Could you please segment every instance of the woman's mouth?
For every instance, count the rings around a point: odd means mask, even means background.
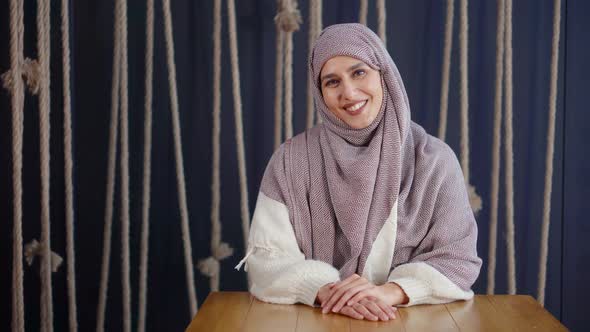
[[[354,116],[360,114],[364,109],[365,105],[366,105],[368,100],[364,100],[351,105],[346,107],[344,107],[344,110],[350,115]]]

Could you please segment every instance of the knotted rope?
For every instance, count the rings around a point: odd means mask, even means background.
[[[23,0],[10,0],[10,70],[2,76],[4,87],[8,89],[11,95],[12,148],[13,208],[13,248],[12,277],[12,330],[24,332],[25,328],[23,274],[23,245],[22,222],[22,168],[23,134],[24,126],[23,122],[24,94],[24,86],[22,78],[23,38],[24,33],[23,16]]]
[[[285,139],[291,138],[293,135],[293,65],[293,32],[299,30],[301,20],[301,16],[297,6],[297,1],[293,0],[280,0],[277,14],[275,17],[275,22],[280,29],[284,32],[284,53],[285,57],[284,64],[284,75],[285,81],[284,88],[285,99],[284,97],[285,109]]]
[[[44,252],[43,246],[34,238],[32,241],[25,245],[25,249],[24,253],[26,262],[30,266],[32,266],[35,257],[38,256],[43,257]],[[63,262],[63,258],[52,250],[50,256],[51,272],[56,272]]]
[[[232,255],[233,249],[226,243],[221,242],[220,199],[220,143],[221,121],[221,0],[215,0],[213,14],[214,21],[213,26],[213,107],[212,118],[213,122],[212,137],[212,179],[211,192],[212,196],[211,209],[211,256],[199,262],[198,267],[201,272],[210,278],[210,291],[219,291],[220,273],[220,260],[224,259]]]
[[[51,105],[50,98],[50,4],[46,1],[37,1],[37,41],[39,72],[39,99],[40,143],[41,200],[41,233],[40,237],[41,243],[41,264],[40,268],[41,280],[41,330],[47,332],[53,331],[53,316],[51,262],[50,223],[50,150],[49,146],[50,140],[50,109]]]

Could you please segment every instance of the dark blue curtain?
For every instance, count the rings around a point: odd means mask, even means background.
[[[590,58],[588,42],[590,3],[583,1],[569,0],[562,3],[561,34],[554,169],[546,300],[546,308],[572,330],[582,330],[589,322],[582,299],[590,298],[590,249],[582,243],[589,237],[588,214],[590,156],[583,137],[590,131],[590,119],[585,100],[589,86],[590,68],[585,60]],[[79,330],[92,330],[95,326],[103,239],[113,42],[113,1],[71,2],[72,91],[73,101],[76,268]],[[536,296],[544,183],[553,9],[553,1],[520,0],[514,2],[514,160],[517,282],[518,293]],[[161,2],[156,0],[152,163],[148,312],[148,330],[183,330],[190,320],[179,215],[163,31]],[[210,204],[212,77],[212,1],[172,1],[172,9],[185,174],[194,261],[210,256]],[[252,212],[260,181],[273,148],[273,132],[275,0],[248,0],[236,2],[249,198]],[[401,73],[409,95],[413,119],[434,135],[438,126],[445,1],[387,1],[388,48]],[[478,251],[485,263],[474,289],[478,294],[486,292],[495,60],[496,3],[492,1],[471,1],[469,5],[469,81],[471,178],[483,200],[483,209],[477,216],[479,228]],[[132,310],[136,327],[142,182],[145,15],[145,1],[128,0],[129,94]],[[223,7],[221,179],[223,239],[235,248],[234,255],[221,263],[221,290],[246,290],[245,273],[232,270],[243,254],[227,28],[226,2]],[[52,250],[65,257],[62,87],[59,1],[52,1],[51,62],[51,232]],[[9,330],[11,313],[12,235],[12,142],[10,94],[4,89],[0,94],[0,216],[0,295],[0,328]],[[26,94],[23,179],[23,235],[25,243],[40,236],[39,120],[36,95]],[[304,24],[294,36],[294,132],[305,130],[305,111],[308,2],[300,1]],[[116,193],[106,326],[109,331],[122,330],[119,199]],[[458,37],[459,15],[456,3],[447,142],[459,153],[459,60]],[[39,262],[25,268],[26,330],[39,329]],[[66,270],[64,265],[53,276],[55,330],[67,330]],[[358,1],[324,1],[323,25],[357,21]],[[496,293],[507,292],[505,236],[504,187],[501,181]],[[9,69],[9,2],[0,1],[0,72]],[[36,58],[36,1],[26,0],[25,5],[25,56]],[[195,270],[199,303],[203,302],[209,292],[207,279]],[[369,2],[369,26],[376,29],[375,3]]]

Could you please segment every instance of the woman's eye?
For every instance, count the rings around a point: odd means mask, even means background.
[[[365,75],[366,73],[367,72],[363,69],[359,69],[355,71],[354,70],[353,76],[356,77],[361,77]]]
[[[325,86],[328,87],[333,87],[337,85],[338,81],[334,79],[326,81]]]

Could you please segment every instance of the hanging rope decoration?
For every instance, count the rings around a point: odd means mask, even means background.
[[[230,54],[232,73],[232,89],[233,93],[235,121],[237,154],[239,171],[241,202],[241,214],[244,248],[244,252],[247,252],[248,239],[250,224],[246,170],[242,112],[242,106],[239,71],[237,38],[236,19],[235,4],[234,0],[228,0],[228,23],[230,42]]]
[[[212,194],[211,213],[211,256],[199,262],[198,267],[202,273],[210,278],[210,291],[219,291],[220,273],[220,261],[232,255],[234,250],[228,244],[221,241],[220,201],[220,155],[221,107],[221,0],[215,0],[213,14],[214,21],[213,26],[213,101],[212,158],[212,183],[211,190]]]
[[[147,284],[149,249],[149,219],[150,205],[151,183],[151,157],[152,135],[152,111],[153,89],[153,65],[154,33],[154,0],[147,0],[146,5],[146,42],[145,65],[144,129],[144,148],[143,177],[142,214],[140,255],[139,280],[138,322],[138,331],[141,332],[145,331],[145,326],[147,303]]]
[[[367,25],[368,7],[368,0],[360,0],[359,9],[359,23],[364,25],[366,26]]]
[[[111,92],[111,120],[109,132],[109,153],[105,215],[105,223],[103,241],[103,252],[99,295],[98,302],[96,326],[96,331],[104,331],[105,314],[108,289],[108,283],[110,259],[112,230],[116,158],[119,121],[121,121],[121,204],[121,244],[122,248],[121,259],[121,279],[123,291],[122,301],[123,315],[123,327],[125,331],[129,331],[131,327],[131,321],[130,302],[131,292],[125,279],[128,272],[124,265],[128,260],[128,255],[126,259],[124,240],[126,236],[128,242],[128,234],[125,230],[124,209],[126,198],[128,201],[128,186],[127,190],[127,199],[124,190],[125,184],[123,171],[125,170],[124,145],[127,140],[123,136],[126,123],[122,123],[126,113],[127,103],[126,95],[127,85],[127,79],[123,79],[126,75],[126,62],[122,59],[127,52],[122,50],[128,46],[125,40],[127,36],[126,31],[126,3],[121,0],[117,0],[115,5],[114,16],[113,80]],[[122,110],[119,115],[119,106]]]
[[[2,75],[3,86],[11,93],[11,100],[12,150],[13,216],[13,230],[12,235],[13,239],[12,286],[12,318],[11,325],[13,331],[25,332],[23,272],[23,245],[22,222],[22,192],[23,134],[24,126],[23,122],[24,96],[24,86],[22,78],[23,38],[24,33],[23,18],[23,0],[10,0],[10,70]]]
[[[505,5],[505,22],[506,26],[505,33],[505,60],[504,64],[505,68],[505,111],[504,124],[506,141],[504,145],[505,149],[505,166],[506,170],[505,179],[506,209],[506,215],[507,231],[506,235],[507,247],[507,258],[508,266],[507,270],[508,276],[508,293],[512,295],[516,294],[516,271],[514,233],[515,233],[514,220],[514,208],[513,167],[513,137],[512,120],[513,98],[512,71],[512,0],[506,0]]]
[[[387,42],[386,31],[386,4],[385,0],[377,0],[376,3],[377,19],[378,31],[378,35],[386,47]],[[359,23],[367,26],[368,6],[368,0],[360,0],[359,7]]]
[[[498,208],[499,184],[500,168],[500,137],[502,118],[502,100],[503,92],[502,88],[504,64],[505,10],[505,0],[499,0],[497,8],[496,56],[495,92],[494,105],[493,137],[492,152],[491,194],[490,211],[489,242],[487,276],[487,294],[494,294],[495,284],[496,258],[497,240]]]
[[[53,331],[53,316],[51,262],[50,225],[50,152],[49,144],[50,140],[50,25],[50,4],[46,1],[37,1],[37,42],[39,69],[39,99],[40,143],[41,199],[41,233],[40,237],[41,247],[41,264],[40,268],[41,280],[41,330],[47,332]]]
[[[275,121],[274,126],[274,150],[278,149],[282,141],[282,120],[283,86],[283,71],[284,49],[284,32],[278,24],[276,24],[276,47],[275,54],[276,52],[275,65],[275,84],[274,117]]]
[[[547,266],[548,246],[551,204],[552,181],[554,152],[557,93],[558,70],[559,58],[559,51],[561,12],[561,0],[554,0],[554,7],[553,30],[551,61],[549,108],[547,144],[545,166],[546,170],[545,177],[543,219],[541,233],[541,249],[539,263],[538,288],[538,300],[543,306],[545,301],[545,293]]]
[[[321,32],[322,28],[322,0],[311,0],[309,7],[309,16],[308,43],[308,58],[310,58],[315,41]],[[315,124],[315,110],[313,96],[313,79],[310,75],[308,78],[307,93],[307,107],[306,128],[309,129]]]
[[[62,45],[63,96],[64,132],[64,164],[65,192],[66,236],[67,276],[68,308],[68,316],[70,331],[74,332],[78,330],[76,295],[75,268],[74,234],[73,175],[72,139],[71,108],[70,69],[69,23],[69,0],[61,0],[61,23]]]
[[[29,266],[33,266],[32,265],[36,256],[42,257],[43,253],[43,246],[36,240],[38,239],[33,239],[32,241],[25,245],[24,255],[26,261]],[[51,272],[56,272],[63,262],[63,258],[55,252],[51,251],[51,256],[50,260],[51,268]]]
[[[447,0],[445,32],[444,42],[442,75],[441,88],[441,93],[440,112],[439,123],[438,138],[444,141],[446,140],[446,133],[448,109],[449,85],[451,54],[453,38],[454,3],[454,0]]]
[[[293,115],[293,76],[293,33],[299,30],[300,24],[302,20],[300,13],[297,7],[297,1],[293,0],[279,0],[278,5],[278,12],[275,18],[275,22],[280,29],[284,32],[284,82],[284,97],[285,135],[285,139],[290,139],[293,135]]]
[[[194,278],[194,271],[192,255],[192,246],[190,238],[189,221],[188,211],[186,199],[186,189],[183,165],[182,145],[180,127],[178,97],[176,82],[176,68],[174,60],[174,45],[172,29],[172,20],[169,0],[162,0],[163,9],[168,73],[170,103],[172,114],[173,133],[174,141],[176,165],[177,184],[181,222],[182,233],[186,271],[187,286],[189,293],[190,309],[191,318],[197,313],[197,299]]]
[[[385,46],[387,45],[386,28],[386,9],[385,0],[377,0],[376,7],[377,7],[378,21],[378,34],[382,41]]]
[[[467,0],[461,0],[460,7],[460,63],[461,87],[460,91],[461,103],[461,164],[468,192],[471,207],[473,211],[477,213],[481,209],[482,205],[481,199],[475,191],[475,187],[470,184],[469,161],[469,148],[468,101],[468,21]]]
[[[121,33],[121,62],[120,105],[121,109],[120,116],[121,135],[120,139],[121,149],[120,161],[121,187],[121,208],[120,212],[121,216],[121,278],[122,286],[123,330],[126,332],[131,332],[132,317],[131,310],[130,260],[129,226],[130,222],[130,215],[129,210],[130,206],[129,187],[129,145],[128,122],[128,66],[127,53],[128,49],[127,42],[127,0],[117,0],[116,5],[120,7],[119,14]]]

